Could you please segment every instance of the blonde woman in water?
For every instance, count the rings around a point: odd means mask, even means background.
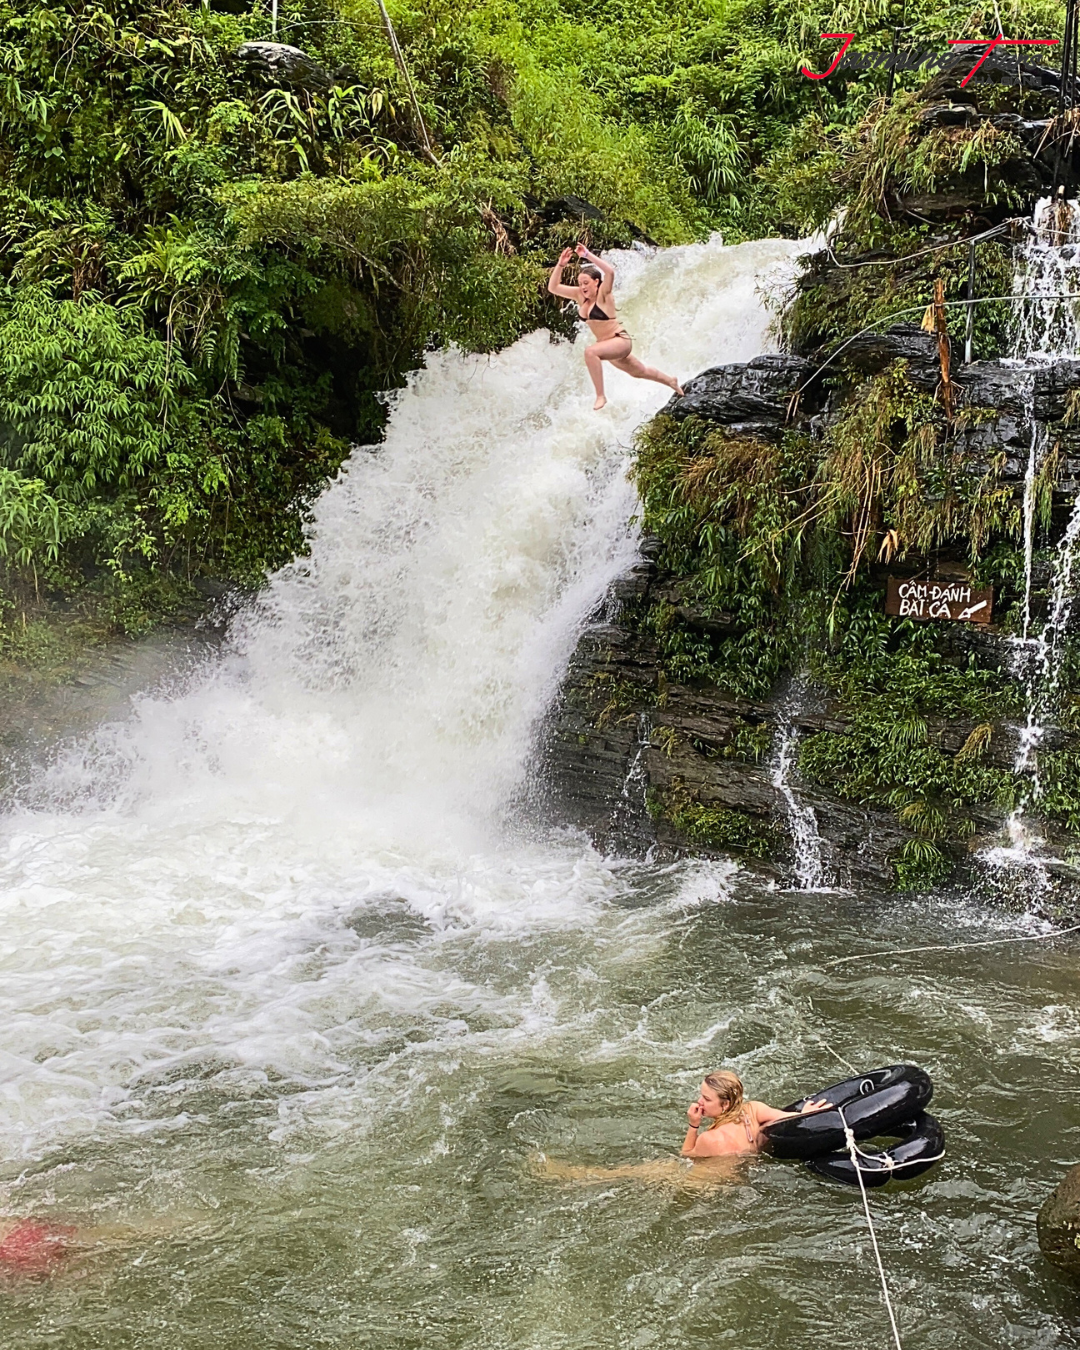
[[[684,391],[676,378],[648,366],[631,354],[632,339],[616,316],[613,294],[614,268],[579,243],[575,249],[565,248],[549,276],[548,292],[575,301],[580,317],[584,319],[597,340],[585,350],[585,360],[596,394],[594,410],[601,410],[606,404],[602,363],[609,360],[613,366],[635,378],[651,380],[666,385],[682,398]],[[575,253],[581,261],[577,286],[562,285],[563,271]]]
[[[712,1161],[760,1154],[764,1146],[763,1127],[775,1121],[826,1108],[830,1105],[823,1100],[805,1103],[800,1112],[786,1112],[768,1106],[762,1102],[745,1098],[742,1081],[732,1071],[718,1070],[704,1077],[697,1100],[687,1109],[689,1124],[680,1152],[684,1162],[668,1159],[609,1168],[577,1167],[544,1158],[537,1169],[544,1175],[570,1180],[601,1182],[624,1177],[662,1181],[676,1178],[705,1181],[722,1169],[707,1165]]]

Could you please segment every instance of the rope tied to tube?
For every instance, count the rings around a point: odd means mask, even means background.
[[[931,945],[858,954],[833,959],[825,963],[823,968],[828,969],[846,963],[929,952],[952,951],[998,945],[1006,943],[1049,940],[1080,931],[1080,923],[1070,927],[1050,931],[1046,933],[1021,935],[954,944]]]
[[[883,1299],[888,1315],[896,1350],[903,1350],[902,1344],[888,1288],[887,1281],[872,1219],[866,1188],[862,1178],[862,1171],[858,1161],[859,1150],[853,1132],[846,1119],[842,1107],[836,1106],[843,1127],[845,1139],[851,1160],[856,1173],[862,1198],[865,1216],[880,1279]]]

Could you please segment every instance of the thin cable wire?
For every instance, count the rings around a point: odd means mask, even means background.
[[[843,351],[860,337],[871,332],[880,324],[893,322],[906,315],[924,313],[928,306],[921,304],[895,311],[868,325],[846,340],[822,363],[792,395],[792,399],[797,398]],[[946,300],[941,302],[944,307],[967,306],[991,302],[1021,301],[1072,300],[1080,300],[1080,292],[1051,295],[1026,296],[1013,293],[1006,295],[979,297],[969,300]]]
[[[981,242],[1005,232],[1014,221],[1010,220],[979,234],[968,236],[946,243],[927,247],[912,253],[881,259],[870,259],[859,262],[845,263],[838,260],[831,246],[826,242],[825,249],[835,267],[845,270],[851,270],[871,266],[895,266],[928,254],[955,248],[965,244]]]
[[[824,968],[828,969],[849,962],[887,958],[918,953],[959,950],[998,945],[1006,943],[1048,940],[1080,931],[1080,923],[1067,928],[1040,934],[1016,936],[956,944],[931,945],[860,954],[838,958],[825,963]]]
[[[877,1241],[869,1205],[867,1193],[857,1158],[857,1147],[855,1143],[854,1135],[845,1118],[842,1107],[837,1108],[842,1122],[851,1160],[856,1173],[863,1202],[865,1216],[881,1283],[882,1293],[889,1319],[896,1350],[903,1350],[902,1344],[889,1292],[885,1273]]]

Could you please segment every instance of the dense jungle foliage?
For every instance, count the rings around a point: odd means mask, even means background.
[[[844,340],[899,318],[925,327],[944,322],[959,353],[966,315],[954,302],[965,293],[973,235],[975,294],[1007,298],[1013,291],[1016,240],[1008,217],[1029,214],[1040,183],[1028,149],[1011,130],[1024,119],[1053,116],[1053,99],[1039,89],[986,81],[958,94],[956,77],[943,76],[865,105],[857,122],[831,125],[819,148],[833,163],[829,209],[841,207],[826,248],[811,258],[782,321],[789,346],[827,366],[830,417],[814,437],[792,431],[775,440],[736,434],[703,421],[659,417],[639,434],[636,470],[646,528],[660,539],[659,565],[677,582],[684,604],[654,601],[632,619],[659,645],[666,679],[714,685],[748,701],[768,699],[788,671],[802,669],[846,726],[806,737],[798,761],[804,778],[860,805],[893,809],[910,837],[893,861],[899,885],[931,885],[950,875],[965,837],[1038,794],[1037,814],[1072,837],[1080,831],[1080,755],[1072,738],[1080,723],[1074,652],[1065,650],[1065,675],[1051,692],[1062,748],[1040,751],[1037,788],[993,747],[1007,722],[1023,716],[1024,697],[1008,658],[941,626],[887,618],[882,611],[885,576],[892,571],[953,575],[995,587],[995,622],[1007,633],[1020,631],[1024,576],[1021,492],[1007,476],[1005,451],[972,454],[967,437],[996,411],[964,404],[962,392],[916,388],[902,359],[870,374],[844,360]],[[687,839],[760,856],[771,847],[752,816],[713,811],[679,791],[651,803]],[[1032,488],[1037,527],[1033,604],[1044,604],[1051,553],[1065,521],[1054,517],[1054,494],[1075,414],[1056,426]],[[1014,306],[996,300],[975,309],[974,352],[980,358],[1007,355],[1018,337]],[[773,176],[804,224],[815,214],[796,177]]]
[[[871,0],[692,0],[675,10],[651,0],[392,0],[389,11],[403,57],[397,62],[376,0],[283,0],[274,34],[269,6],[228,0],[0,0],[0,656],[33,657],[43,646],[37,616],[50,609],[95,618],[80,634],[144,629],[219,582],[250,586],[303,549],[307,510],[356,442],[379,438],[383,399],[435,344],[492,351],[538,324],[565,334],[573,324],[544,291],[545,273],[562,246],[584,236],[593,246],[813,232],[842,209],[831,261],[880,260],[842,274],[812,264],[784,321],[790,343],[811,352],[889,315],[918,313],[939,280],[955,295],[967,253],[947,242],[1016,206],[1017,141],[1006,129],[917,131],[926,70],[859,69],[814,82],[799,67],[824,70],[836,51],[820,34],[855,30],[861,51],[932,48],[1003,25],[1016,37],[1060,32],[1064,7],[1050,0],[982,4]],[[754,697],[811,650],[813,673],[855,717],[842,746],[826,732],[804,745],[803,769],[855,799],[894,806],[914,833],[900,879],[924,879],[945,864],[935,841],[964,831],[967,807],[1016,795],[1010,776],[983,763],[988,728],[1016,696],[994,674],[939,650],[928,630],[883,620],[875,564],[914,550],[960,549],[980,576],[1015,596],[1017,508],[1009,493],[949,468],[956,423],[896,369],[853,396],[823,447],[793,434],[775,446],[659,421],[643,433],[637,471],[649,527],[699,600],[737,616],[740,635],[718,644],[658,605],[643,619],[659,639],[671,679],[709,679]],[[244,43],[273,37],[304,49],[316,75],[298,83],[238,54]],[[893,208],[948,189],[968,193],[972,207],[948,230]],[[1080,824],[1075,768],[1064,750],[1059,773],[1047,759],[1047,804],[1064,822]],[[979,293],[1000,293],[1010,271],[1007,240],[978,248]],[[1009,311],[987,305],[976,317],[980,355],[1005,349]],[[946,756],[926,731],[940,717],[971,720],[965,751]],[[690,801],[672,804],[691,839],[716,826]],[[750,852],[769,845],[741,819],[723,825]],[[850,525],[870,508],[874,530]]]
[[[243,42],[271,38],[269,6],[222,0],[0,0],[0,421],[0,551],[8,649],[23,639],[27,612],[72,597],[132,631],[155,621],[203,577],[251,585],[302,548],[305,511],[356,441],[378,437],[382,391],[396,385],[434,343],[492,350],[539,323],[564,332],[569,321],[543,292],[543,274],[560,247],[585,232],[597,247],[644,237],[660,242],[813,229],[852,189],[858,128],[889,85],[882,70],[816,83],[798,74],[804,60],[821,70],[834,49],[818,35],[851,27],[867,50],[887,48],[900,21],[907,45],[936,44],[993,26],[993,5],[849,3],[693,0],[675,10],[651,0],[421,0],[389,6],[417,102],[414,107],[373,0],[283,0],[275,36],[304,50],[327,76],[303,89],[236,57]],[[1016,34],[1037,34],[1058,23],[1058,5],[1028,0],[1002,9]],[[575,219],[566,194],[587,199],[604,218]],[[918,86],[921,75],[897,75],[896,93]]]

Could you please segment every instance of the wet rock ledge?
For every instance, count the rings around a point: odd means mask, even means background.
[[[790,724],[796,741],[823,730],[843,734],[850,722],[839,704],[820,689],[791,697],[792,671],[787,671],[762,701],[745,700],[714,684],[669,683],[657,644],[636,617],[659,600],[701,634],[738,635],[735,618],[702,609],[679,578],[658,568],[659,541],[646,538],[637,564],[616,583],[597,616],[580,637],[544,738],[544,780],[554,816],[584,828],[601,844],[640,854],[733,853],[778,876],[790,875],[793,859],[789,815],[782,790],[774,783],[778,728]],[[1080,443],[1065,414],[1070,391],[1080,387],[1080,361],[1066,360],[1027,372],[996,360],[955,368],[954,380],[967,405],[981,407],[963,450],[974,474],[982,472],[988,455],[1004,455],[1003,479],[1021,495],[1033,417],[1044,422],[1061,448],[1061,469],[1053,503],[1060,530],[1080,479]],[[814,362],[797,355],[771,355],[702,372],[664,411],[677,420],[693,415],[741,435],[775,441],[791,428],[819,437],[835,411]],[[806,785],[792,766],[786,780],[816,816],[826,874],[832,884],[877,889],[896,886],[895,857],[912,836],[893,811],[847,801],[820,784]],[[912,382],[932,390],[940,378],[936,339],[915,325],[898,325],[863,338],[848,358],[869,375],[903,359]],[[993,628],[959,623],[939,626],[940,648],[959,662],[970,660],[1009,679],[1007,640]],[[992,807],[970,811],[975,835],[945,842],[956,863],[969,863],[974,851],[1000,839],[1004,813]],[[959,719],[928,726],[927,737],[949,755],[964,746],[976,723]],[[983,762],[1008,770],[1012,766],[1018,731],[1016,724],[996,726]],[[914,572],[919,562],[873,569],[884,600],[885,576]],[[948,575],[949,559],[939,556],[933,562],[938,576]],[[1061,733],[1050,732],[1050,743],[1061,744]]]

